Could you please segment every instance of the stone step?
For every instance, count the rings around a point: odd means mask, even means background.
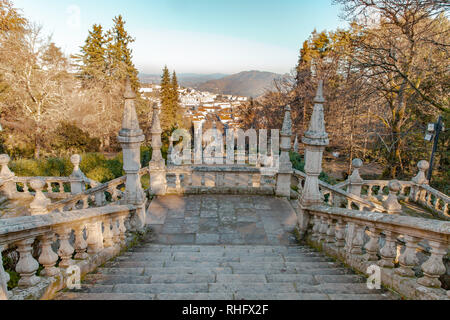
[[[162,283],[156,283],[154,284],[118,284],[113,287],[112,290],[113,293],[138,293],[151,294],[174,293],[209,293],[209,287],[207,283],[176,283],[172,284]]]
[[[209,301],[214,300],[223,301],[234,300],[234,294],[230,293],[163,293],[155,295],[157,300],[166,300],[164,301],[170,300],[193,301]]]
[[[182,274],[186,275],[193,274],[191,275],[226,274],[232,274],[232,269],[228,267],[210,268],[183,267],[166,267],[164,268],[99,268],[97,271],[98,274],[111,275],[139,276],[151,276],[157,274]]]
[[[154,274],[151,276],[131,276],[115,275],[93,274],[86,276],[83,283],[90,284],[115,285],[118,284],[142,284],[165,283],[169,284],[174,283],[212,283],[216,281],[216,274],[199,274],[195,275],[189,274],[181,274],[175,273],[171,274],[162,273],[158,274]]]
[[[292,283],[236,283],[232,282],[230,283],[215,283],[209,284],[209,291],[212,292],[243,293],[275,293],[273,292],[282,293],[294,293],[297,291]]]
[[[126,300],[131,301],[144,300],[142,301],[156,300],[156,295],[154,294],[129,293],[125,294],[111,293],[84,293],[69,292],[65,293],[57,294],[56,300],[66,300],[97,301],[115,301]]]

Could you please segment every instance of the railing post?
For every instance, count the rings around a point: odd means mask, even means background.
[[[0,245],[0,300],[8,300],[8,298],[9,294],[7,289],[7,285],[10,279],[9,278],[9,274],[5,272],[5,271],[3,267],[2,253],[4,249],[5,249],[3,245]]]
[[[294,145],[293,144],[293,149],[294,153],[297,153],[295,154],[299,153],[299,146],[298,133],[295,138]]]
[[[46,184],[44,180],[37,178],[30,181],[30,185],[35,191],[35,197],[33,201],[32,201],[30,205],[30,209],[31,215],[43,215],[48,214],[48,210],[47,207],[51,204],[51,200],[46,197],[42,191],[44,188]]]
[[[427,180],[426,173],[428,169],[429,169],[430,165],[427,161],[423,160],[417,164],[419,170],[418,174],[413,178],[412,179],[413,184],[411,193],[410,198],[411,201],[416,202],[420,199],[420,192],[421,194],[420,187],[422,185],[427,184],[430,182]]]
[[[292,128],[291,109],[288,104],[285,109],[285,114],[282,131],[281,132],[281,143],[280,147],[281,151],[279,168],[277,178],[277,183],[276,194],[277,196],[290,198],[291,192],[291,179],[293,171],[292,164],[290,160],[291,143]]]
[[[443,258],[447,251],[448,245],[446,244],[434,241],[428,241],[431,248],[431,256],[421,267],[424,274],[422,278],[418,279],[417,283],[426,287],[436,288],[440,288],[442,284],[439,279],[441,275],[445,274],[446,268],[443,262]]]
[[[125,102],[122,127],[119,133],[118,140],[122,147],[123,153],[123,168],[126,174],[126,186],[125,195],[123,201],[127,204],[135,205],[139,207],[145,208],[146,199],[143,191],[139,173],[141,166],[140,148],[145,139],[143,132],[140,128],[135,107],[135,102],[136,94],[132,91],[130,80],[127,79],[124,96]],[[143,210],[137,210],[133,218],[133,225],[138,230],[142,229],[145,225],[145,209]]]
[[[329,139],[325,129],[325,122],[323,105],[325,101],[323,94],[323,82],[321,79],[317,92],[314,109],[311,119],[309,129],[305,134],[302,141],[305,145],[305,171],[307,176],[305,181],[304,186],[299,202],[300,209],[298,215],[298,222],[301,236],[303,236],[308,228],[309,220],[309,215],[305,209],[312,205],[323,204],[323,198],[319,188],[319,176],[322,171],[322,162],[324,149],[329,143]]]
[[[402,211],[402,207],[398,201],[397,193],[400,191],[401,187],[400,182],[396,180],[394,180],[389,182],[388,186],[389,190],[389,195],[387,199],[383,202],[383,206],[386,210],[388,214],[400,214]]]
[[[161,153],[161,149],[162,145],[161,138],[162,131],[159,118],[160,108],[158,104],[153,107],[153,116],[151,133],[152,137],[152,158],[149,165],[150,175],[150,190],[152,194],[157,195],[165,195],[167,190],[166,171],[165,161],[164,160]]]
[[[84,174],[79,167],[82,159],[80,155],[76,154],[70,158],[70,159],[74,167],[74,169],[71,175],[69,176],[70,180],[71,191],[72,195],[80,194],[81,193],[85,191],[85,182],[86,178]],[[63,189],[63,184],[62,187]]]
[[[15,174],[9,169],[8,165],[11,159],[10,158],[7,154],[4,154],[0,155],[0,164],[1,168],[0,173],[0,181],[3,182],[0,188],[0,191],[8,198],[12,198],[13,194],[17,193],[17,189],[16,184],[14,181]]]
[[[352,174],[349,178],[349,193],[359,196],[361,196],[361,191],[363,183],[364,180],[361,178],[360,173],[359,171],[363,164],[362,160],[360,159],[353,159],[352,163],[354,170]]]

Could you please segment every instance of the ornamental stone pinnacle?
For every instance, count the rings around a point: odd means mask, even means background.
[[[136,95],[133,91],[131,87],[131,83],[129,78],[127,78],[124,95],[125,103],[123,118],[122,123],[122,128],[119,133],[119,142],[122,142],[122,140],[133,137],[138,138],[136,139],[144,141],[144,137],[143,132],[140,128],[135,107],[135,101]]]
[[[323,94],[323,79],[319,83],[317,94],[314,100],[315,104],[313,113],[311,119],[310,125],[308,130],[305,134],[302,140],[304,144],[309,145],[321,146],[325,146],[329,145],[329,137],[326,131],[325,127],[324,110],[323,105],[325,101]]]

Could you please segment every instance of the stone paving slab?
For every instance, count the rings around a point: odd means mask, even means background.
[[[295,239],[292,234],[297,222],[296,214],[290,203],[285,199],[268,196],[211,195],[167,196],[157,197],[151,202],[147,214],[147,222],[153,229],[156,235],[155,243],[179,245],[185,244],[214,245],[220,244],[225,245],[291,245],[295,243]]]

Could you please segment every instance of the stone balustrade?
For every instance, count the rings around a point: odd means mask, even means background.
[[[276,186],[276,175],[267,175],[259,168],[232,166],[212,167],[181,166],[183,167],[170,167],[166,173],[167,189],[166,194],[253,194],[274,195]]]
[[[0,192],[10,200],[27,200],[35,198],[35,190],[31,185],[32,181],[38,179],[44,181],[45,184],[42,190],[48,198],[58,200],[67,198],[74,194],[77,194],[87,189],[97,186],[99,183],[88,178],[83,174],[79,168],[81,157],[78,155],[74,155],[70,158],[74,166],[74,172],[68,177],[18,177],[9,169],[8,165],[10,161],[10,157],[7,155],[0,155],[0,166],[2,167],[0,173]]]
[[[389,215],[373,212],[364,212],[324,206],[312,206],[305,210],[309,217],[307,237],[310,244],[321,249],[356,269],[370,276],[374,267],[380,267],[382,284],[391,288],[410,299],[448,299],[446,291],[441,288],[440,277],[445,274],[449,274],[443,259],[449,251],[450,245],[450,223],[441,221],[404,216]],[[421,247],[430,247],[429,254]]]
[[[19,259],[14,270],[21,276],[17,287],[11,292],[5,292],[6,283],[9,278],[4,270],[0,267],[0,297],[8,297],[12,299],[39,298],[43,299],[50,298],[52,293],[62,289],[66,286],[67,279],[71,276],[70,271],[78,268],[80,276],[93,271],[100,265],[111,259],[119,253],[126,243],[126,233],[129,229],[131,218],[136,212],[136,207],[129,205],[123,205],[56,213],[0,220],[0,251],[15,250],[19,253]]]
[[[359,177],[359,170],[363,164],[360,159],[354,159],[353,164],[355,169],[352,175],[349,179],[334,186],[335,188],[345,190],[370,201],[380,202],[385,203],[391,197],[396,196],[398,200],[409,201],[419,204],[433,211],[443,218],[446,219],[450,218],[448,208],[450,201],[450,197],[441,192],[430,187],[426,178],[426,172],[429,168],[428,161],[421,161],[418,163],[419,173],[410,181],[399,181],[395,180],[397,185],[394,190],[390,190],[392,185],[392,181],[384,180],[364,180]]]
[[[362,211],[383,212],[385,211],[384,207],[368,200],[326,183],[322,181],[319,181],[319,189],[322,195],[323,203],[333,207],[338,207],[342,208],[353,209]],[[298,192],[300,195],[303,190],[307,175],[300,171],[294,169],[294,177],[297,181],[297,185],[295,185],[299,191]]]

